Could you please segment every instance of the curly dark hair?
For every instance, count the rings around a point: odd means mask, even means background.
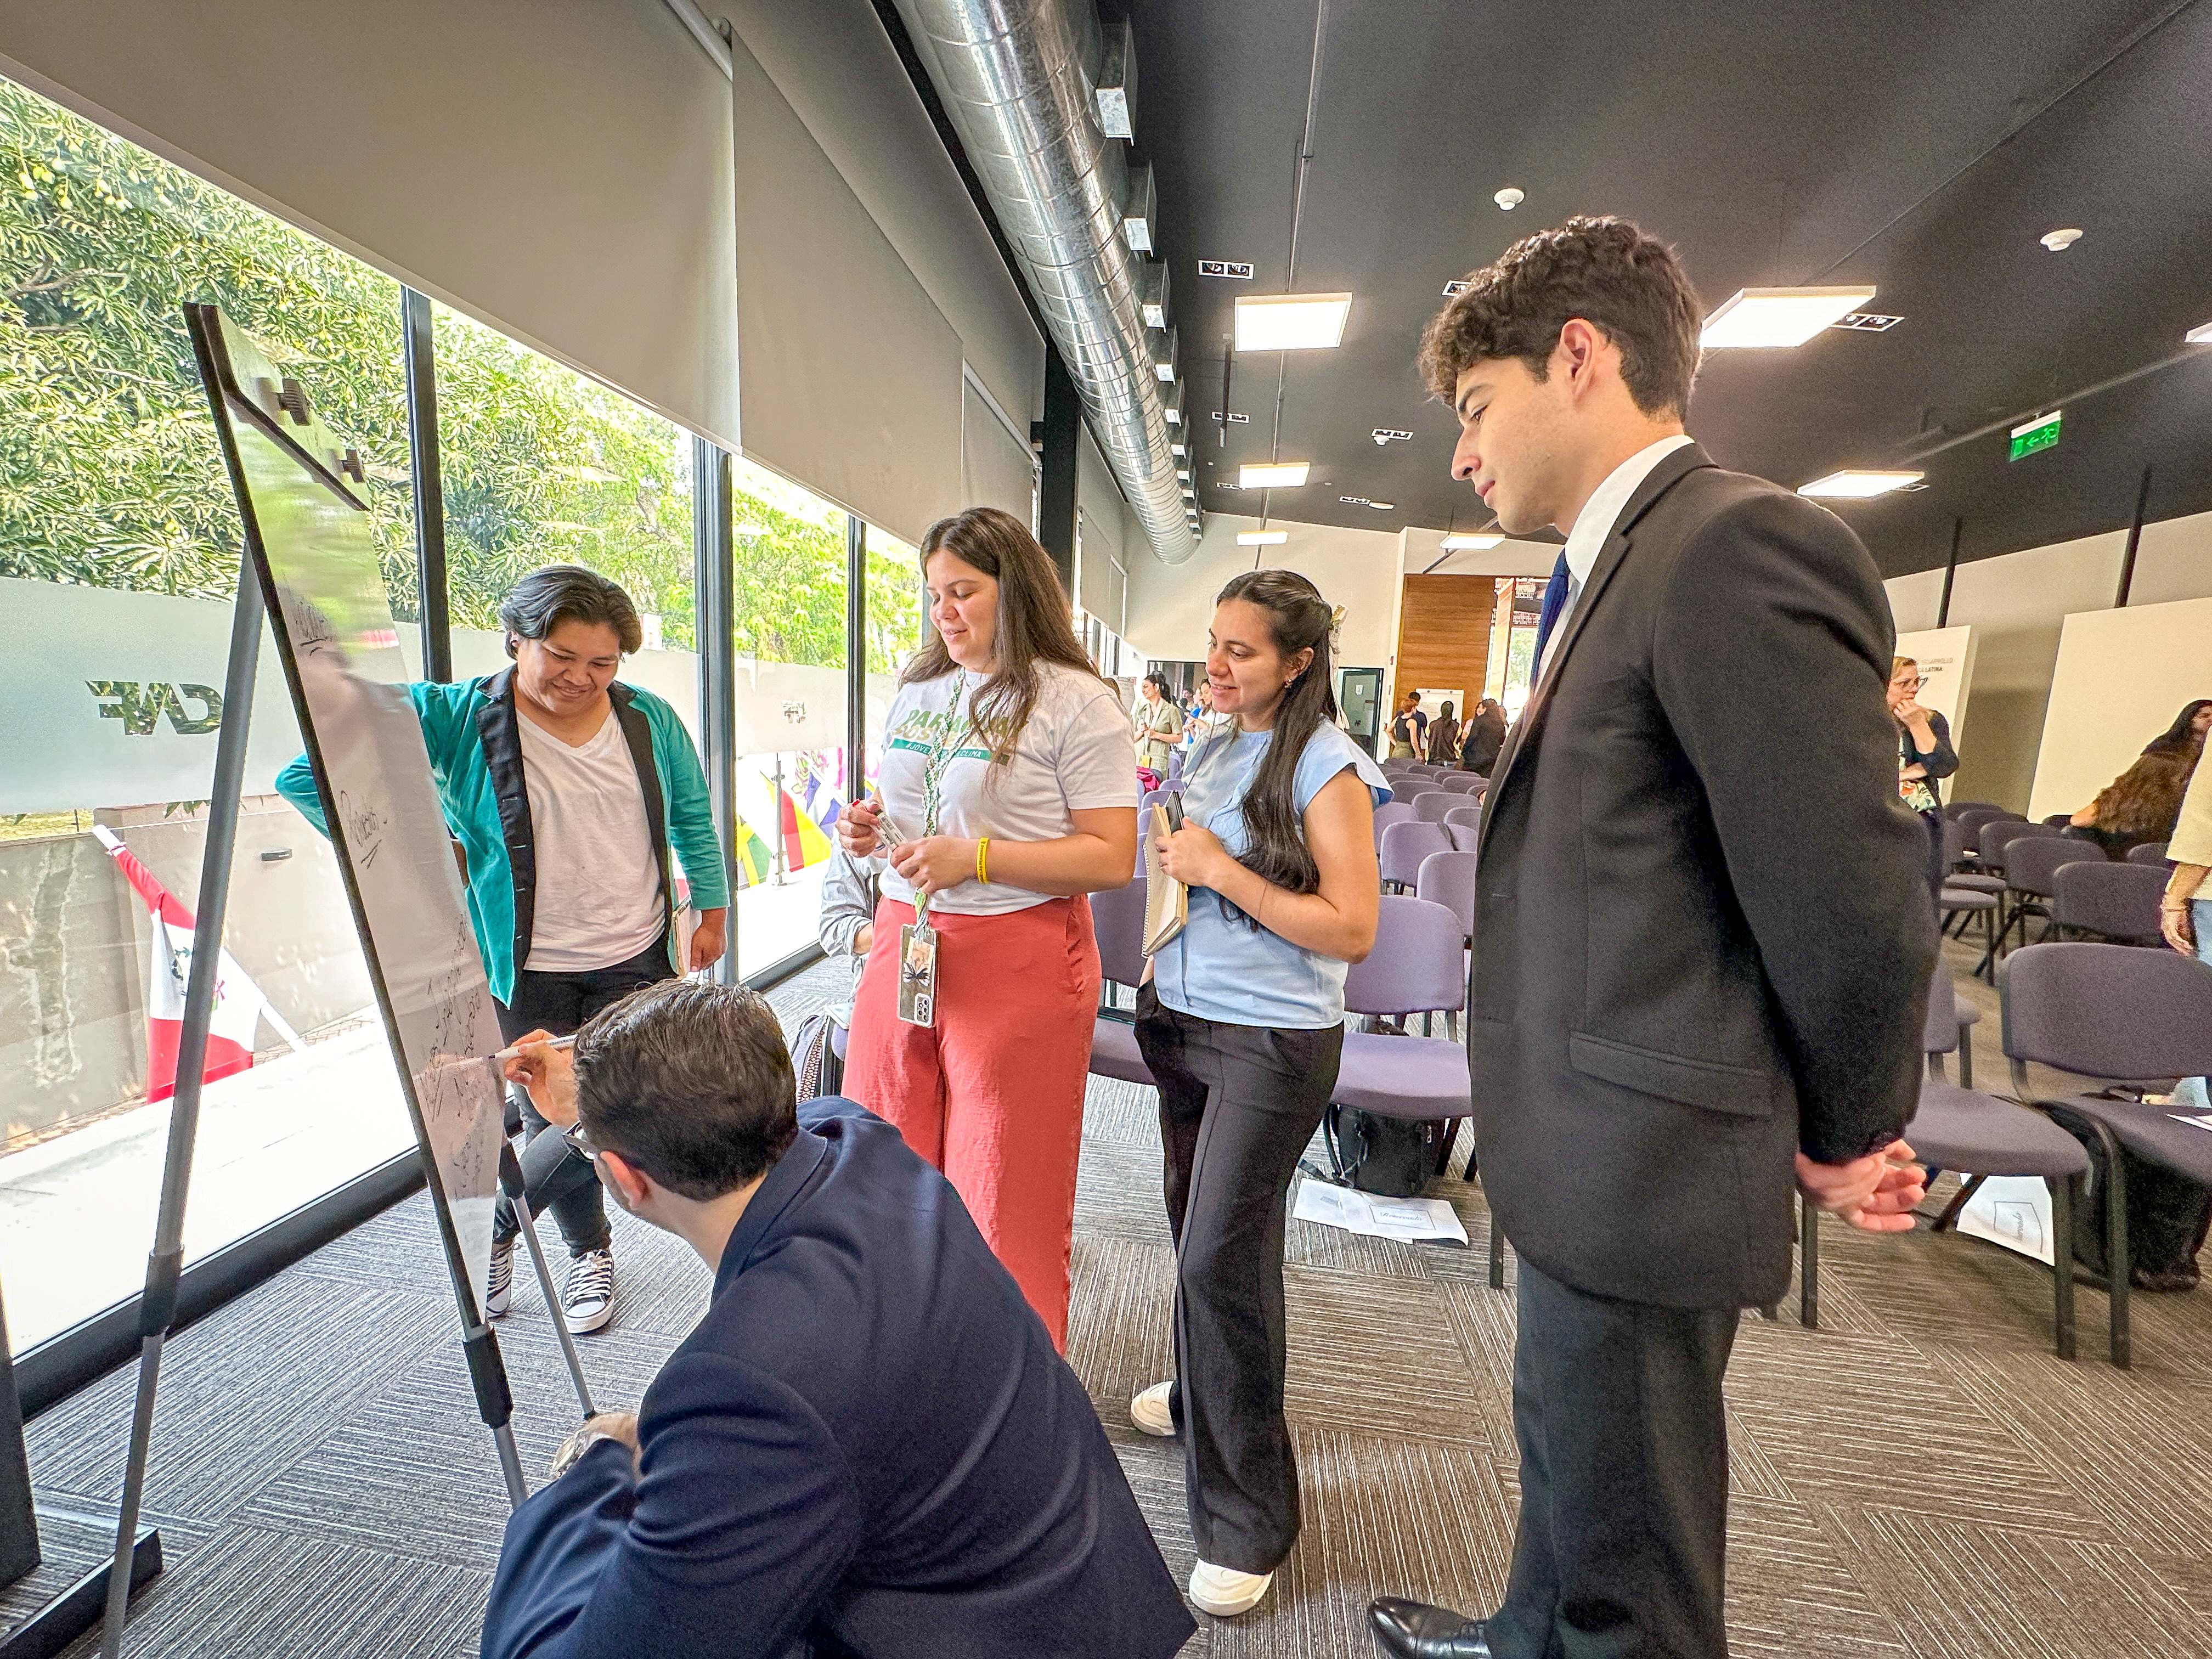
[[[1437,398],[1449,404],[1460,374],[1478,360],[1518,359],[1538,380],[1544,380],[1563,325],[1579,316],[1601,331],[1621,351],[1623,380],[1636,405],[1647,415],[1686,416],[1701,352],[1703,307],[1674,251],[1626,219],[1579,216],[1516,242],[1492,264],[1468,274],[1467,286],[1430,322],[1422,337],[1418,364],[1425,381]]]

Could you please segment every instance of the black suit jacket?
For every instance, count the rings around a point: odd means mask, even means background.
[[[1832,514],[1765,481],[1720,470],[1693,445],[1668,453],[1628,501],[1497,764],[1482,820],[1470,1057],[1483,1184],[1508,1238],[1540,1270],[1593,1293],[1678,1307],[1763,1306],[1780,1297],[1790,1271],[1795,1152],[1838,1162],[1895,1138],[1917,1104],[1923,1011],[1936,945],[1924,874],[1926,831],[1898,799],[1895,726],[1884,705],[1893,630],[1876,568],[1856,536]]]
[[[757,1192],[724,1252],[708,1313],[647,1389],[640,1414],[641,1476],[624,1446],[602,1442],[514,1513],[489,1602],[483,1659],[636,1659],[647,1655],[784,1656],[804,1636],[822,1653],[903,1659],[1167,1659],[1195,1629],[1084,1389],[943,1177],[906,1147],[896,1129],[849,1102],[830,1097],[800,1104],[801,1133]]]

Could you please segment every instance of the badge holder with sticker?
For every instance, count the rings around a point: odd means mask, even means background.
[[[938,932],[928,921],[929,893],[918,890],[915,894],[916,921],[900,928],[897,1016],[902,1023],[922,1028],[934,1028],[937,1008]],[[952,741],[934,745],[923,766],[924,840],[937,833],[944,772],[961,745],[975,729],[972,709],[966,730]],[[878,813],[878,836],[891,845],[900,844],[905,838],[895,829],[879,793],[875,798]]]

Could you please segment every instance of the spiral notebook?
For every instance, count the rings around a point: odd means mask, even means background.
[[[1186,885],[1166,874],[1160,865],[1158,851],[1160,839],[1182,827],[1183,816],[1180,800],[1171,793],[1155,803],[1145,842],[1144,865],[1146,890],[1143,951],[1148,957],[1155,954],[1179,933],[1188,920],[1188,893]]]

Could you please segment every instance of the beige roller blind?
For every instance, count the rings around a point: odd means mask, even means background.
[[[681,423],[734,447],[739,441],[731,84],[662,0],[386,0],[370,7],[290,0],[0,0],[0,70],[445,301],[614,386]]]
[[[1112,585],[1114,562],[1127,562],[1123,549],[1126,516],[1123,499],[1109,469],[1086,428],[1079,435],[1078,445],[1078,507],[1082,519],[1081,558],[1077,575],[1077,605],[1118,629],[1120,610]]]
[[[963,480],[961,341],[758,63],[741,43],[732,45],[738,325],[744,352],[741,390],[744,453],[912,543],[958,505]]]
[[[1036,458],[1027,443],[1018,441],[971,380],[963,382],[962,428],[963,467],[962,507],[990,505],[1008,512],[1032,529]]]

